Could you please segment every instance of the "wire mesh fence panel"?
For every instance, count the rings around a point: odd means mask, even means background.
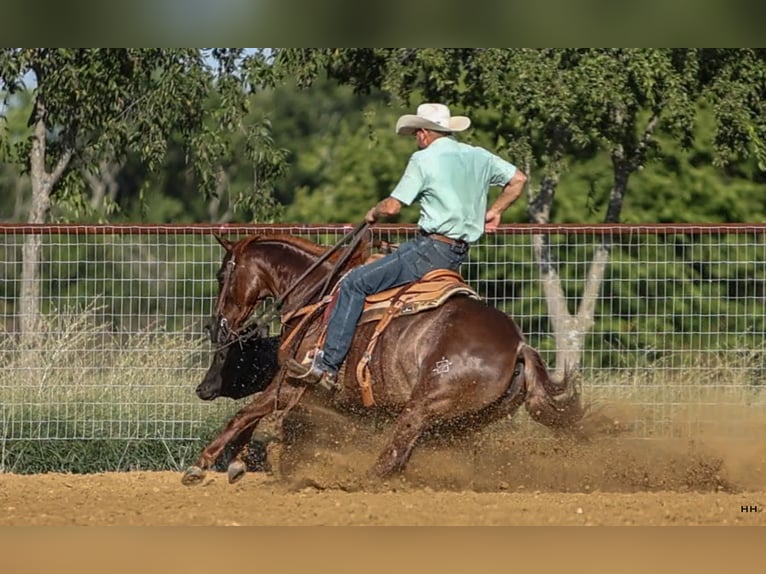
[[[633,428],[640,437],[691,436],[709,431],[746,438],[748,420],[763,420],[766,413],[764,342],[766,327],[766,225],[704,226],[504,226],[473,246],[461,273],[488,303],[501,309],[516,319],[530,344],[539,349],[551,367],[556,367],[557,348],[574,343],[577,333],[556,333],[550,314],[552,298],[563,297],[572,323],[582,328],[579,377],[585,402],[635,405]],[[121,439],[196,440],[223,422],[241,403],[224,400],[206,403],[192,392],[209,366],[211,348],[204,329],[212,310],[223,251],[213,234],[235,239],[251,234],[289,234],[333,246],[352,226],[215,226],[203,225],[133,226],[42,226],[0,225],[0,438],[14,439]],[[417,229],[407,225],[381,225],[372,229],[373,251],[382,243],[396,245],[413,237]],[[39,264],[32,279],[25,267],[25,245],[33,237],[40,239]],[[597,285],[592,308],[586,292]],[[36,304],[25,303],[31,288]]]

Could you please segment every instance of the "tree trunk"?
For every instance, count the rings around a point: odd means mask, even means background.
[[[108,203],[114,203],[119,189],[117,177],[122,166],[119,163],[106,160],[101,160],[98,165],[99,171],[98,175],[93,174],[84,169],[81,172],[84,178],[88,183],[91,189],[91,193],[90,204],[94,211],[102,216],[107,213]]]
[[[595,323],[595,308],[612,248],[612,239],[605,235],[595,250],[588,272],[582,297],[575,316],[570,313],[547,236],[535,235],[532,239],[533,250],[539,267],[542,286],[549,312],[556,348],[554,377],[561,379],[568,371],[578,369],[581,363],[585,337]],[[605,216],[605,223],[619,223],[622,209],[630,175],[642,166],[648,146],[660,117],[658,112],[651,116],[637,145],[626,151],[623,145],[618,144],[612,151],[613,183]],[[538,196],[530,199],[528,213],[531,222],[543,224],[550,221],[550,212],[558,182],[558,172],[543,178]]]
[[[15,222],[20,220],[24,211],[25,205],[25,180],[24,176],[20,175],[15,179],[15,197],[13,214],[11,220]]]
[[[540,279],[547,306],[556,347],[555,368],[552,377],[561,381],[568,371],[577,370],[581,363],[585,337],[594,324],[595,307],[609,255],[609,247],[603,244],[597,247],[587,275],[584,291],[576,315],[570,312],[547,235],[540,234],[532,236],[532,247],[540,272]],[[531,221],[540,224],[549,223],[551,207],[558,183],[557,175],[543,177],[539,194],[531,200],[528,212]]]
[[[44,110],[40,104],[36,104],[37,119],[35,123],[30,160],[30,174],[32,193],[28,224],[42,224],[48,221],[51,204],[51,192],[54,184],[61,176],[72,156],[71,150],[64,152],[52,173],[47,172],[45,166],[46,140],[47,129],[44,120]],[[42,233],[27,233],[22,248],[22,266],[21,285],[19,297],[19,322],[22,339],[30,342],[41,329],[40,312],[40,292],[39,271],[42,248]]]
[[[214,195],[208,200],[208,209],[209,221],[213,223],[226,223],[230,222],[234,214],[231,205],[231,197],[229,200],[226,211],[221,215],[220,211],[223,195],[228,192],[228,188],[230,184],[230,178],[223,168],[219,167],[216,173],[216,189]]]

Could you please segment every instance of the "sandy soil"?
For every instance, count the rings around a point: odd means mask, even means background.
[[[0,525],[766,525],[766,434],[761,423],[752,429],[752,439],[723,440],[697,437],[693,440],[643,440],[602,429],[587,440],[561,439],[510,432],[507,424],[460,440],[432,440],[417,449],[404,476],[383,482],[369,480],[366,475],[385,436],[380,430],[322,423],[322,429],[310,428],[292,449],[284,451],[273,473],[250,472],[238,483],[228,484],[225,474],[211,471],[199,486],[182,486],[180,472],[137,472],[82,475],[0,475]]]
[[[597,492],[590,493],[437,491],[427,488],[393,489],[387,492],[350,492],[309,488],[293,492],[265,476],[251,475],[238,484],[228,485],[224,476],[215,475],[197,489],[181,486],[177,472],[146,472],[89,475],[3,476],[0,492],[0,525],[390,525],[766,525],[766,491],[738,493],[710,492],[637,492],[633,493]],[[741,505],[757,506],[759,512],[741,513]]]

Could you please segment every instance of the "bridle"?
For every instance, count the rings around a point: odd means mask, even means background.
[[[280,296],[269,303],[260,311],[253,313],[245,320],[236,337],[220,345],[218,349],[223,349],[235,343],[241,344],[251,338],[258,336],[260,329],[271,324],[274,320],[282,316],[284,304],[287,298],[312,272],[326,261],[348,241],[351,240],[347,250],[334,264],[332,268],[323,281],[318,281],[308,289],[297,309],[325,296],[332,285],[333,280],[346,263],[362,240],[364,233],[370,225],[364,220],[350,231],[320,257],[295,280]],[[225,292],[230,279],[237,264],[233,255],[227,263],[228,268],[220,292]],[[226,317],[219,320],[219,327],[226,325]],[[254,307],[266,299],[266,298],[260,298],[255,300]],[[216,316],[220,316],[219,304],[216,308]]]
[[[226,265],[227,269],[224,273],[224,279],[220,289],[220,293],[225,293],[228,288],[230,281],[230,279],[236,266],[236,261],[233,252],[230,258]],[[214,317],[218,317],[221,315],[222,299],[219,297],[214,313]],[[227,328],[228,320],[224,317],[219,320],[218,328]],[[223,348],[229,345],[225,345]]]

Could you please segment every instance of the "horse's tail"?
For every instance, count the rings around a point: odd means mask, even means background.
[[[525,406],[529,414],[535,421],[550,427],[561,428],[571,428],[584,416],[584,410],[581,403],[579,390],[572,372],[566,372],[562,381],[558,383],[553,381],[538,351],[525,343],[521,343],[519,351],[520,358],[524,363],[524,373],[526,384]]]

